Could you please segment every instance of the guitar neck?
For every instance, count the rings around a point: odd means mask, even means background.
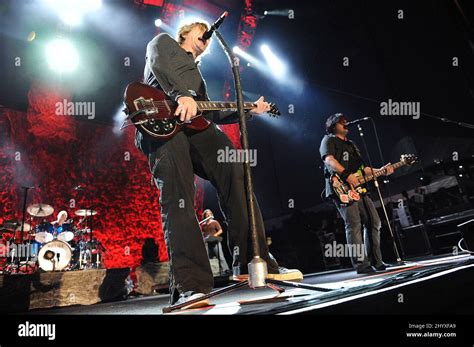
[[[199,110],[202,111],[211,111],[232,110],[237,110],[237,103],[233,102],[213,101],[196,101]],[[256,103],[246,102],[244,104],[244,110],[250,110],[256,107]]]
[[[382,169],[378,170],[373,170],[374,173],[373,174],[369,174],[362,177],[359,180],[361,184],[371,181],[375,178],[380,176],[384,175],[386,170],[385,169]],[[406,164],[402,161],[400,161],[398,162],[390,165],[394,170],[399,168]]]

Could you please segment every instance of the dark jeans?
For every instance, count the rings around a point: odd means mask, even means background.
[[[355,245],[357,249],[365,249],[364,253],[351,256],[351,262],[355,268],[369,266],[371,262],[374,265],[379,265],[383,262],[380,247],[380,234],[381,222],[372,200],[368,195],[364,195],[359,201],[355,202],[348,206],[341,205],[335,202],[337,208],[345,223],[346,238],[348,245]],[[362,238],[361,227],[363,224],[364,231]]]
[[[181,131],[168,141],[161,144],[148,144],[145,149],[156,185],[160,191],[160,201],[163,227],[170,263],[170,281],[171,303],[175,303],[180,293],[193,292],[208,293],[213,289],[213,276],[200,227],[194,210],[194,173],[210,181],[217,191],[221,210],[226,219],[227,225],[229,246],[234,256],[233,263],[234,275],[247,273],[247,265],[252,257],[247,208],[247,202],[244,183],[243,163],[218,162],[218,149],[234,148],[227,136],[213,124],[207,130],[200,132],[185,130]],[[269,274],[278,272],[278,264],[269,257],[262,216],[257,204],[257,227],[260,244],[261,257],[267,262]]]

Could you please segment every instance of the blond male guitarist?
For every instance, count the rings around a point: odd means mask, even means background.
[[[136,136],[136,145],[148,158],[150,169],[159,192],[164,234],[170,261],[171,275],[170,287],[171,297],[171,304],[181,304],[209,293],[213,287],[213,276],[205,246],[194,208],[194,173],[210,181],[217,190],[222,211],[227,220],[229,245],[234,256],[232,270],[237,279],[248,277],[247,265],[251,258],[248,216],[244,184],[244,173],[242,163],[218,161],[218,151],[227,148],[233,149],[231,141],[214,123],[201,132],[186,128],[167,141],[162,142],[147,138],[137,131]],[[178,31],[177,41],[167,34],[161,34],[152,39],[147,45],[144,78],[146,84],[163,90],[171,99],[179,104],[174,115],[184,122],[189,122],[197,113],[196,95],[209,101],[205,83],[200,73],[197,61],[209,46],[209,42],[202,39],[203,35],[209,28],[206,23],[196,22],[182,26]],[[302,279],[301,272],[281,268],[269,255],[265,240],[264,226],[260,211],[257,207],[257,229],[260,240],[260,254],[267,261],[269,277],[284,280]],[[215,111],[211,118],[216,124],[238,122],[238,117],[235,111]],[[257,115],[270,111],[271,107],[262,97],[255,102],[256,107],[250,110],[250,115]]]

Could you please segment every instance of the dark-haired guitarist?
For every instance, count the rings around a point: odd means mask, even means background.
[[[326,197],[332,198],[345,223],[346,236],[348,245],[354,245],[349,250],[354,250],[359,254],[351,254],[351,262],[358,273],[370,273],[376,270],[382,271],[386,269],[386,264],[383,263],[380,246],[380,234],[381,222],[373,202],[368,194],[360,196],[360,200],[347,204],[343,204],[334,197],[330,180],[330,175],[335,172],[345,181],[355,187],[360,183],[354,174],[357,172],[362,175],[371,173],[372,169],[366,166],[356,145],[351,141],[347,139],[348,129],[346,125],[347,121],[343,114],[338,113],[329,117],[326,122],[326,134],[321,141],[320,154],[325,165],[326,187]],[[393,174],[393,168],[388,164],[383,167],[388,175]],[[362,225],[365,229],[363,238],[361,230]]]

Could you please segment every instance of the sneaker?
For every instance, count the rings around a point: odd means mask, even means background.
[[[271,273],[267,274],[267,278],[270,279],[284,281],[301,281],[303,280],[303,276],[302,272],[296,269],[288,269],[283,267],[279,267],[278,269],[279,273]]]
[[[173,306],[183,304],[189,301],[205,296],[205,294],[203,293],[192,293],[191,295],[181,294],[178,300]],[[209,306],[209,299],[205,299],[182,307],[182,309],[188,309],[199,308]]]
[[[374,266],[377,271],[385,271],[387,268],[387,264],[386,264],[382,262],[382,263],[379,264]]]
[[[278,273],[268,273],[266,277],[268,279],[278,280],[283,281],[302,281],[303,279],[303,275],[300,270],[294,269],[288,269],[283,267],[279,267],[278,269]],[[248,274],[242,274],[240,275],[234,275],[232,276],[232,280],[237,281],[242,281],[250,279]]]

